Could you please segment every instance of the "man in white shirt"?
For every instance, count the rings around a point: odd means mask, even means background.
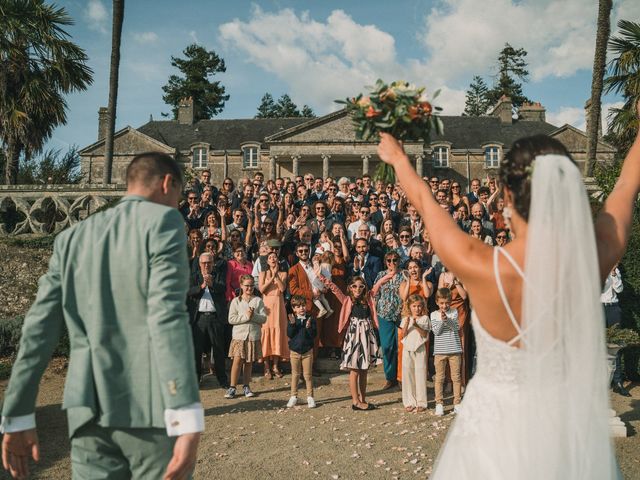
[[[361,206],[358,212],[359,218],[354,222],[350,223],[347,229],[347,237],[350,242],[353,242],[357,237],[357,233],[361,225],[366,224],[369,228],[372,235],[376,235],[377,231],[376,227],[370,222],[371,216],[370,206]]]
[[[620,324],[622,314],[618,299],[618,294],[622,292],[623,286],[621,275],[617,265],[612,270],[605,281],[604,287],[601,296],[601,302],[604,308],[606,324],[607,327]],[[621,357],[622,351],[617,352],[616,359],[612,382],[613,391],[625,397],[631,397],[631,395],[623,385],[623,374],[621,366]]]

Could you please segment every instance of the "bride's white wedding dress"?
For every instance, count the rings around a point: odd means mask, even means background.
[[[599,300],[600,284],[594,233],[590,210],[580,171],[567,157],[545,154],[535,159],[524,273],[504,249],[495,248],[493,264],[495,283],[509,317],[518,333],[511,341],[505,342],[491,337],[473,311],[471,318],[477,346],[476,372],[467,387],[459,413],[453,423],[434,467],[431,480],[608,480],[619,478],[608,427],[608,393],[603,313]],[[523,279],[522,319],[518,323],[505,296],[498,266],[501,253]]]

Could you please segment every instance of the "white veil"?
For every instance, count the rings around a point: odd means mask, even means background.
[[[608,411],[609,405],[603,312],[600,300],[600,278],[591,210],[579,169],[566,157],[559,155],[537,156],[533,165],[531,200],[525,270],[526,275],[521,325],[522,329],[521,346],[524,358],[522,410],[519,415],[521,422],[519,453],[523,466],[534,470],[526,474],[526,478],[549,479],[615,479],[617,469],[608,427]]]

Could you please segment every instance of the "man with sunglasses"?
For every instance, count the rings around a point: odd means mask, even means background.
[[[196,190],[189,190],[187,193],[187,203],[180,209],[180,213],[182,214],[185,221],[189,226],[189,230],[201,228],[204,224],[204,220],[207,210],[200,207],[200,200]]]
[[[311,250],[310,245],[305,243],[298,243],[295,250],[298,262],[289,269],[288,274],[288,285],[290,296],[300,295],[306,299],[306,311],[310,313],[315,317],[317,313],[317,309],[312,301],[322,293],[312,287],[316,275],[310,258]],[[320,376],[315,366],[317,362],[319,345],[319,339],[321,335],[323,323],[322,319],[318,317],[317,322],[318,335],[314,339],[314,361],[313,376]]]
[[[347,229],[347,238],[351,243],[357,238],[356,233],[359,229],[361,225],[366,225],[373,235],[377,234],[377,230],[371,221],[371,211],[369,206],[360,206],[358,213],[358,220],[350,223]]]
[[[378,197],[378,210],[372,215],[371,220],[378,230],[381,230],[382,224],[388,217],[393,221],[394,227],[394,231],[398,229],[402,217],[398,212],[394,211],[390,208],[390,199],[386,192],[379,192]]]
[[[405,226],[400,228],[399,235],[398,234],[400,244],[396,250],[400,257],[400,264],[402,265],[409,259],[410,255],[410,251],[412,244],[413,237],[413,233],[410,227]]]

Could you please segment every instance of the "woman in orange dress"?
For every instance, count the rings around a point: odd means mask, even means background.
[[[438,288],[446,288],[450,289],[452,298],[451,303],[451,308],[456,308],[458,312],[459,334],[463,351],[462,358],[461,372],[462,376],[462,385],[465,386],[469,379],[469,376],[471,364],[469,344],[470,335],[469,328],[469,305],[467,299],[467,293],[461,282],[457,279],[453,273],[449,271],[443,266],[443,271],[440,276],[438,284]]]
[[[431,296],[433,285],[427,278],[431,271],[432,267],[422,272],[422,266],[420,260],[416,259],[408,259],[406,266],[407,266],[406,273],[404,271],[405,279],[400,283],[399,294],[404,304],[408,297],[415,294],[420,295],[427,299]],[[402,330],[398,329],[398,366],[397,379],[400,383],[402,380],[402,353],[403,349],[402,342]],[[427,338],[426,347],[426,351],[429,352],[429,338]]]
[[[327,299],[334,313],[328,317],[325,318],[321,334],[320,343],[322,347],[327,347],[332,349],[333,357],[339,359],[342,351],[342,346],[346,329],[341,335],[338,331],[339,318],[342,305],[333,292],[327,292]],[[349,253],[343,227],[341,228],[339,234],[333,238],[332,251],[334,257],[334,261],[331,272],[332,276],[332,282],[335,283],[342,292],[346,292],[347,281],[347,265],[349,258]]]
[[[259,289],[263,296],[263,301],[267,315],[267,322],[261,326],[261,342],[264,365],[264,375],[270,379],[275,375],[279,378],[283,376],[279,368],[279,360],[288,359],[289,355],[287,331],[287,318],[284,298],[287,282],[287,272],[279,272],[278,253],[272,252],[267,257],[267,269],[259,273]],[[270,368],[273,363],[273,372]]]

